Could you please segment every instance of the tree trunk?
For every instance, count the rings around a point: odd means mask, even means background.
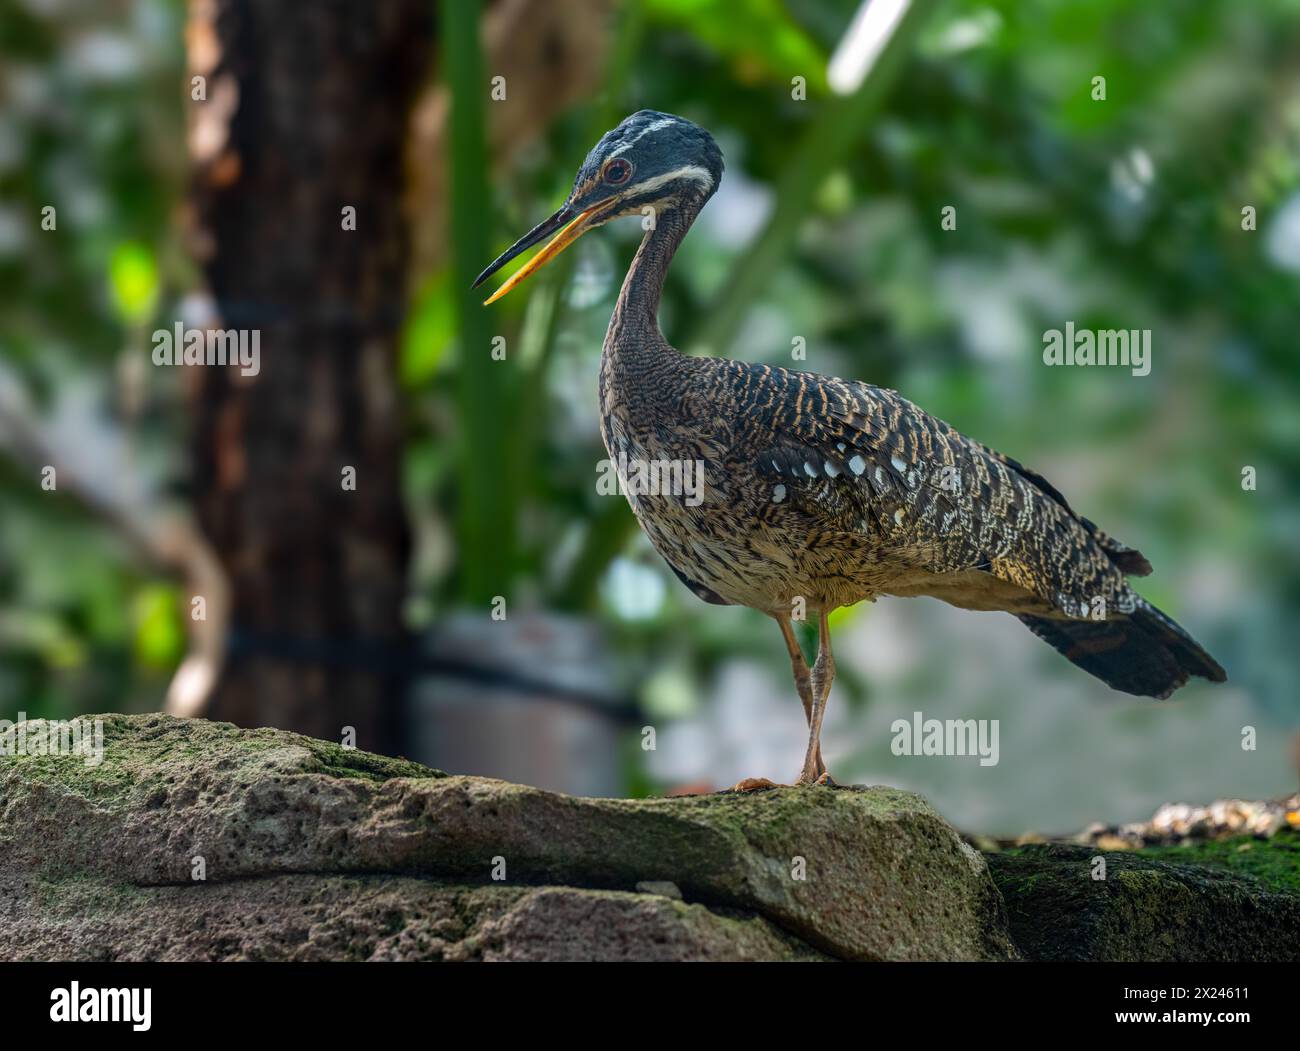
[[[215,301],[215,326],[258,333],[261,371],[250,378],[219,364],[192,369],[194,496],[200,525],[219,553],[231,586],[230,648],[207,714],[245,726],[271,725],[337,741],[350,725],[360,748],[391,752],[399,746],[404,644],[402,619],[409,541],[400,491],[401,421],[395,353],[406,288],[407,226],[401,210],[407,117],[428,63],[433,37],[431,1],[260,3],[253,0],[193,0],[187,37],[192,75],[203,75],[206,99],[190,101],[196,250]]]

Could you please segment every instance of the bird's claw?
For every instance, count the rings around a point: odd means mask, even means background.
[[[804,787],[816,785],[833,788],[839,787],[838,783],[832,778],[828,771],[822,770],[819,775],[814,776],[810,773],[802,774],[797,783],[797,784]]]

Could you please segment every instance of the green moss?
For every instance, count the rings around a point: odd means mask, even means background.
[[[403,758],[393,758],[355,749],[347,749],[335,743],[304,737],[299,740],[312,754],[316,764],[304,766],[304,772],[319,772],[341,777],[352,777],[378,781],[401,777],[420,778],[440,778],[449,776],[443,772]]]
[[[1241,839],[1189,848],[1108,852],[1089,847],[1056,844],[1026,847],[987,855],[991,873],[1006,903],[1013,937],[1027,958],[1040,960],[1193,961],[1292,960],[1300,940],[1300,894],[1295,894],[1295,839],[1277,837],[1272,841],[1251,841],[1250,850],[1240,851]],[[1105,879],[1095,879],[1094,858],[1105,857]]]
[[[0,777],[12,770],[27,784],[57,785],[104,804],[123,800],[134,790],[150,791],[174,781],[180,772],[190,773],[200,765],[217,772],[249,767],[249,759],[268,758],[277,751],[287,756],[286,772],[318,773],[376,781],[399,777],[435,778],[447,775],[412,761],[382,756],[299,735],[273,730],[241,730],[230,724],[195,720],[176,720],[162,715],[129,717],[113,714],[84,716],[87,721],[103,720],[103,758],[98,764],[88,765],[83,755],[17,755],[0,758]],[[296,748],[308,754],[293,759],[290,750]],[[37,720],[30,724],[34,731],[44,722]]]
[[[60,865],[47,867],[38,873],[33,883],[34,896],[39,907],[52,913],[79,916],[103,910],[115,913],[144,904],[148,899],[148,891],[129,883],[110,881]]]
[[[1140,856],[1181,865],[1203,865],[1255,878],[1270,889],[1300,894],[1300,834],[1286,829],[1268,840],[1244,836],[1177,846],[1145,848],[1135,853]]]
[[[754,795],[635,800],[581,799],[493,781],[450,777],[406,760],[382,757],[289,733],[156,715],[104,716],[104,763],[89,768],[78,756],[29,758],[0,764],[0,790],[10,813],[41,821],[48,843],[37,849],[0,826],[0,857],[8,849],[27,871],[62,859],[107,878],[190,889],[184,851],[192,848],[208,857],[221,882],[292,871],[380,871],[474,882],[486,878],[485,859],[499,852],[510,857],[513,881],[628,893],[643,880],[673,880],[693,906],[741,909],[832,955],[860,959],[1003,959],[1012,954],[1000,901],[991,882],[944,822],[920,798],[892,789],[785,788]],[[793,857],[806,859],[806,870],[792,871]]]

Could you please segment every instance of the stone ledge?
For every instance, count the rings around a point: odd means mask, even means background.
[[[0,918],[0,958],[61,959],[90,950],[115,958],[157,955],[185,959],[290,958],[297,952],[341,958],[487,958],[664,958],[924,960],[992,960],[1014,958],[1002,904],[982,857],[918,796],[892,789],[785,789],[755,794],[636,800],[579,799],[481,778],[460,777],[290,734],[156,715],[105,715],[105,760],[92,768],[78,756],[0,758],[0,892],[10,901]],[[635,891],[638,883],[675,883],[685,901]],[[203,857],[206,881],[191,879],[195,857]],[[506,880],[491,880],[495,858],[504,859]],[[334,931],[370,931],[350,940]]]
[[[1214,864],[1191,864],[1160,860],[1135,852],[1105,852],[1084,846],[1047,845],[987,856],[993,876],[1006,902],[1012,936],[1027,958],[1039,960],[1170,961],[1293,961],[1300,958],[1300,896],[1273,879],[1263,879]],[[1290,851],[1289,844],[1260,842],[1239,845],[1264,852]],[[1105,860],[1105,879],[1093,879],[1097,857]],[[1196,850],[1187,850],[1188,862],[1197,856]]]

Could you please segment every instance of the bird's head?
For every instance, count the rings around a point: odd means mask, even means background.
[[[625,119],[600,139],[579,170],[572,191],[562,207],[505,251],[476,278],[475,288],[520,253],[550,237],[545,247],[509,279],[485,303],[495,301],[557,255],[587,231],[624,215],[643,215],[648,207],[657,213],[686,204],[698,206],[715,191],[723,171],[722,154],[709,132],[682,117],[643,109]]]

